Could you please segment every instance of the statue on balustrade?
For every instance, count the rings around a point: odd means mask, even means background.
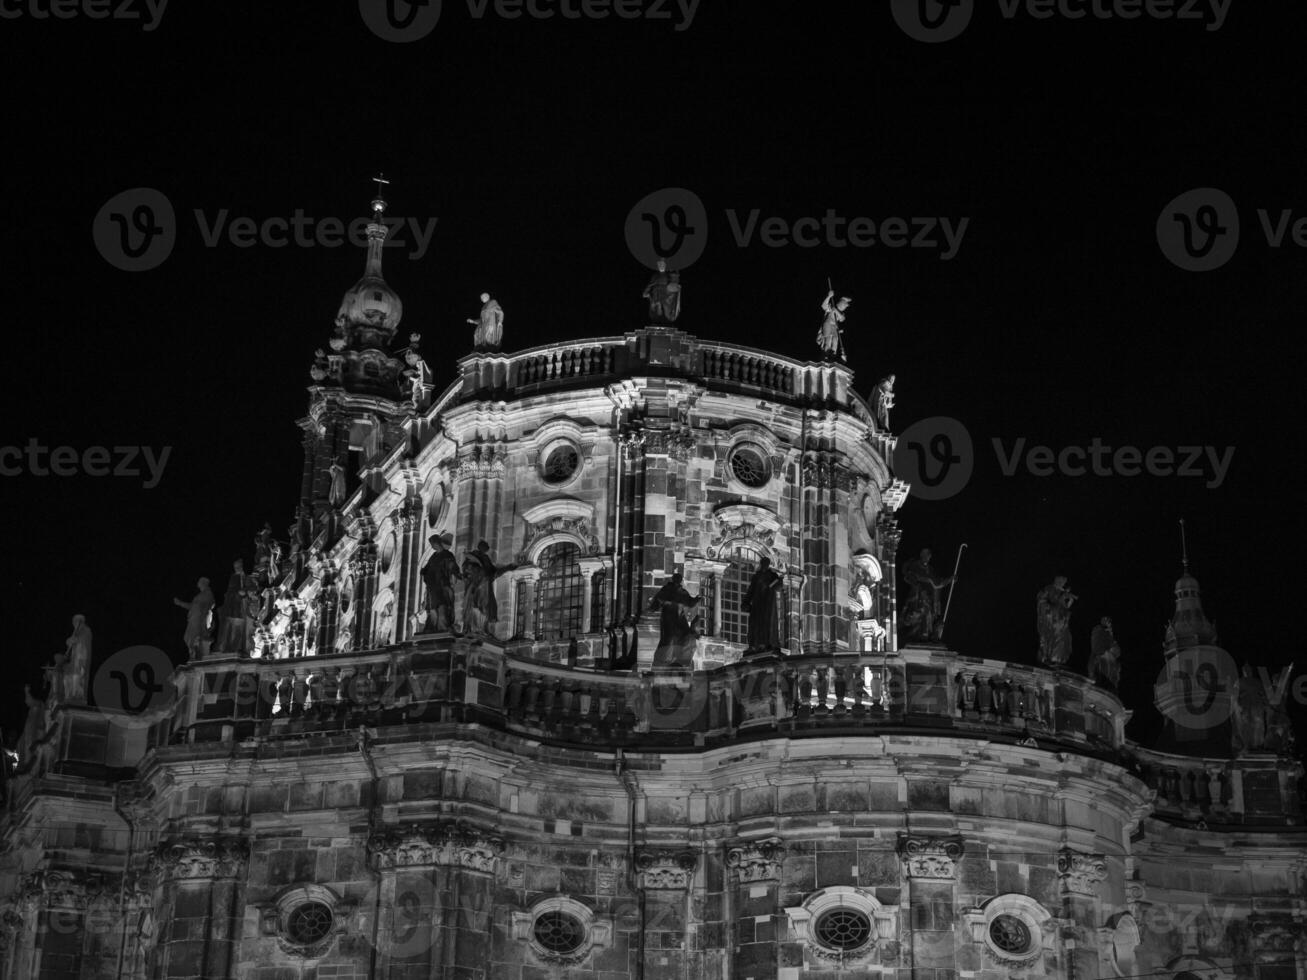
[[[906,636],[911,639],[924,640],[936,640],[942,635],[943,625],[940,621],[940,591],[955,581],[955,576],[939,578],[931,565],[932,553],[929,549],[923,549],[918,557],[905,564],[903,575],[909,591],[903,612],[903,624]]]
[[[425,603],[426,621],[422,632],[451,632],[454,627],[455,581],[462,578],[456,557],[448,548],[454,541],[450,534],[430,536],[429,541],[435,551],[424,565],[421,572],[426,589],[426,599]]]
[[[757,570],[754,574],[744,598],[745,611],[748,617],[747,648],[746,653],[779,650],[780,644],[777,603],[778,594],[784,583],[783,577],[771,568],[770,557],[761,557]]]
[[[197,595],[188,603],[174,597],[175,605],[188,611],[184,642],[191,657],[198,659],[205,654],[202,644],[210,639],[210,633],[213,622],[213,608],[215,604],[215,597],[210,587],[210,580],[205,576],[197,581]]]
[[[265,522],[262,529],[257,533],[254,539],[255,557],[256,566],[271,562],[273,538],[272,528],[270,522]]]
[[[85,704],[92,649],[92,632],[86,624],[85,616],[79,614],[72,617],[73,631],[66,641],[66,660],[64,686],[64,703]]]
[[[692,667],[698,637],[693,627],[693,621],[703,596],[691,596],[683,585],[683,574],[677,571],[651,600],[650,607],[660,612],[660,641],[654,652],[653,663],[655,667]]]
[[[480,296],[482,307],[477,319],[468,318],[467,323],[477,328],[474,332],[474,348],[481,350],[498,350],[501,346],[505,314],[500,304],[484,291]]]
[[[328,499],[330,504],[333,508],[338,508],[345,502],[347,495],[345,469],[339,461],[333,460],[329,468],[330,480]]]
[[[876,419],[881,428],[887,431],[889,430],[889,414],[894,405],[895,394],[894,389],[896,378],[895,374],[891,374],[880,380],[874,392],[874,410]]]
[[[1057,667],[1065,665],[1071,659],[1072,643],[1070,629],[1071,605],[1079,598],[1066,589],[1067,577],[1057,575],[1052,584],[1043,588],[1037,595],[1037,625],[1040,641],[1039,661],[1044,665]]]
[[[494,563],[488,542],[481,540],[475,550],[467,553],[462,566],[462,576],[465,581],[463,631],[465,635],[493,635],[493,627],[497,620],[498,609],[494,589],[494,578],[513,566],[498,566]]]
[[[432,373],[424,358],[420,354],[416,346],[421,336],[415,333],[410,336],[411,347],[405,351],[404,357],[408,367],[402,374],[409,379],[411,386],[411,398],[414,408],[420,408],[424,405],[426,389],[432,382]]]
[[[253,625],[250,615],[250,599],[252,595],[257,604],[258,586],[256,579],[245,572],[243,559],[236,559],[233,563],[233,569],[220,611],[221,619],[219,636],[216,645],[217,650],[226,652],[247,653],[251,645]]]
[[[1091,652],[1087,672],[1091,681],[1115,691],[1119,685],[1121,651],[1114,635],[1112,619],[1104,616],[1098,625],[1094,626],[1091,636]]]
[[[1267,689],[1269,675],[1257,676],[1250,665],[1245,664],[1234,686],[1234,710],[1232,729],[1232,746],[1237,751],[1288,752],[1292,747],[1294,740],[1291,723],[1284,707],[1284,697],[1293,664],[1283,668],[1273,687],[1279,694],[1279,700],[1273,703]]]
[[[846,319],[846,312],[853,299],[849,297],[841,297],[838,301],[834,301],[835,293],[832,288],[821,304],[825,317],[816,339],[821,349],[825,360],[834,360],[837,355],[842,360],[846,360],[843,347],[842,335],[843,331],[842,324]]]
[[[657,270],[644,290],[643,297],[649,301],[650,323],[656,325],[671,325],[677,320],[681,312],[682,292],[679,272],[668,272],[666,262],[660,258],[657,263]]]

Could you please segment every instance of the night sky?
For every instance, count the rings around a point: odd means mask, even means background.
[[[170,3],[157,21],[140,0],[122,9],[143,19],[93,19],[75,2],[69,19],[42,18],[49,0],[5,0],[1,29],[7,201],[3,447],[172,447],[161,477],[0,476],[9,540],[1,590],[9,671],[0,707],[5,729],[21,727],[21,683],[36,683],[80,611],[95,631],[96,661],[130,644],[156,644],[180,658],[185,614],[171,604],[207,575],[218,592],[266,519],[282,537],[297,502],[308,369],[364,259],[359,247],[206,245],[203,227],[219,219],[365,216],[377,170],[387,173],[391,215],[438,221],[428,250],[387,248],[384,274],[406,305],[400,339],[418,330],[439,390],[453,378],[484,289],[504,304],[506,350],[640,328],[647,272],[628,251],[623,225],[635,203],[661,187],[692,189],[707,207],[709,235],[703,257],[685,271],[685,331],[813,359],[827,277],[853,300],[845,340],[860,392],[891,371],[899,378],[894,430],[936,415],[959,420],[974,440],[974,474],[946,501],[909,500],[901,512],[905,556],[930,545],[943,567],[968,543],[945,639],[966,655],[1034,662],[1034,594],[1060,572],[1077,594],[1075,668],[1083,669],[1091,624],[1110,613],[1123,648],[1126,702],[1147,709],[1181,560],[1177,520],[1184,516],[1207,611],[1236,660],[1307,667],[1295,605],[1303,534],[1299,343],[1307,285],[1307,255],[1290,230],[1271,248],[1258,213],[1305,215],[1302,54],[1307,8],[1232,0],[1217,30],[1208,0],[1192,8],[1205,19],[1039,18],[995,0],[976,0],[971,24],[954,40],[923,44],[898,26],[887,3],[702,2],[689,24],[673,2],[667,19],[507,18],[447,0],[434,31],[407,44],[378,37],[355,3]],[[940,248],[737,245],[727,211],[746,217],[767,217],[968,218],[957,254],[943,261]],[[1089,447],[1095,438],[1107,446],[1234,449],[1225,481],[1193,477],[1004,474],[995,446]],[[1168,201],[1207,186],[1225,191],[1237,205],[1242,237],[1231,260],[1211,272],[1184,271],[1162,254],[1155,228]],[[173,254],[149,271],[120,271],[96,248],[92,222],[115,195],[144,186],[171,201],[179,227]]]

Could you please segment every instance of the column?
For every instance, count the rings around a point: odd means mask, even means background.
[[[879,593],[882,605],[878,617],[885,625],[888,631],[887,644],[889,652],[898,652],[896,584],[897,580],[897,552],[901,538],[897,518],[887,512],[882,512],[877,519],[877,534],[880,551],[879,556],[883,571],[883,579]]]
[[[581,633],[586,634],[603,630],[607,625],[607,616],[601,616],[601,622],[592,622],[596,596],[595,591],[595,577],[611,569],[613,563],[611,558],[604,556],[582,558],[578,561],[583,581],[582,614]],[[598,597],[602,609],[607,610],[606,601],[602,593]],[[606,591],[606,581],[600,583],[600,589]]]

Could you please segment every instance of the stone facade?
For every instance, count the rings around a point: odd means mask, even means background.
[[[895,437],[877,426],[843,365],[801,362],[660,327],[508,355],[485,349],[460,360],[458,379],[444,392],[402,381],[402,358],[387,353],[403,309],[381,278],[378,240],[364,280],[346,298],[331,351],[314,364],[298,519],[247,649],[205,651],[176,670],[163,702],[138,715],[52,701],[34,715],[6,790],[0,882],[0,968],[14,980],[364,980],[767,980],[1163,977],[1281,980],[1302,977],[1305,860],[1299,764],[1288,752],[1182,752],[1143,748],[1125,737],[1130,713],[1115,693],[1071,672],[962,657],[940,646],[899,644],[896,620],[897,511],[907,490],[890,469]],[[498,619],[473,630],[463,581],[454,586],[454,629],[434,630],[420,573],[442,534],[461,556],[484,540],[493,556]],[[693,664],[658,663],[659,621],[650,602],[676,571],[700,602]],[[762,556],[779,572],[777,648],[747,651],[741,595]],[[849,602],[858,568],[872,587],[871,609]]]

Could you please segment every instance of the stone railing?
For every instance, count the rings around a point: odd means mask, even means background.
[[[1111,756],[1124,745],[1123,726],[1129,715],[1116,697],[1074,674],[959,657],[947,651],[908,648],[895,655],[853,653],[819,656],[766,656],[707,671],[635,673],[579,669],[513,657],[496,644],[446,637],[430,637],[383,651],[281,660],[207,660],[185,667],[171,741],[208,742],[391,725],[471,722],[535,738],[573,745],[710,745],[775,733],[816,734],[824,730],[936,729],[964,737],[1031,739]]]
[[[1155,793],[1154,812],[1168,819],[1202,825],[1239,824],[1279,824],[1300,825],[1304,816],[1300,789],[1304,770],[1300,761],[1270,753],[1246,753],[1233,758],[1186,756],[1137,748],[1132,754],[1131,763],[1137,774]]]
[[[600,385],[623,378],[646,376],[677,376],[726,388],[796,402],[832,403],[847,407],[860,403],[851,390],[852,373],[846,366],[828,362],[805,362],[741,346],[702,340],[674,328],[648,328],[618,337],[606,337],[534,348],[511,354],[475,353],[459,361],[462,374],[460,400],[510,397],[581,385]]]

